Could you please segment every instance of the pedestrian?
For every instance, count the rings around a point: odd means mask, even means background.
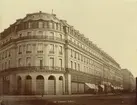
[[[5,105],[2,99],[0,99],[0,105]]]

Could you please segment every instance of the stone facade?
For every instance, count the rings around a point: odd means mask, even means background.
[[[8,28],[3,31],[0,35],[0,93],[3,94],[63,94],[82,93],[86,92],[85,91],[85,83],[91,83],[97,85],[107,85],[115,87],[121,87],[122,83],[122,78],[121,69],[118,63],[111,57],[86,38],[76,30],[68,24],[66,20],[60,20],[53,14],[44,13],[40,11],[41,12],[31,14],[27,14],[25,18],[19,19],[13,24]]]

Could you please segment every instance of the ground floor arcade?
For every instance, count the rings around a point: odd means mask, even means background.
[[[26,72],[28,73],[24,73],[12,74],[8,75],[0,76],[0,94],[12,94],[21,95],[19,94],[26,95],[30,95],[34,94],[43,95],[55,95],[72,94],[77,94],[94,93],[99,93],[112,92],[116,89],[113,88],[115,87],[109,86],[98,84],[94,85],[96,84],[87,83],[83,81],[74,81],[74,80],[71,74],[67,73],[51,73],[45,72],[47,73],[39,72],[32,72],[30,73]]]

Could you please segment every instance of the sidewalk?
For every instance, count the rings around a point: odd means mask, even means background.
[[[112,93],[107,93],[109,94],[80,94],[66,95],[43,95],[43,99],[44,98],[45,98],[48,97],[46,98],[57,97],[77,97],[90,96],[107,96],[116,95]],[[41,98],[42,96],[42,95],[4,95],[0,96],[2,98]]]

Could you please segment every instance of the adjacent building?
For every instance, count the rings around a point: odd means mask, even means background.
[[[28,14],[23,18],[18,20],[12,24],[0,34],[0,94],[51,94],[79,94],[86,93],[90,88],[99,92],[110,92],[115,89],[122,89],[122,84],[123,82],[120,65],[110,56],[106,53],[100,49],[87,38],[72,26],[68,24],[66,20],[61,20],[57,18],[55,14],[42,13],[41,11],[37,13]]]
[[[135,90],[135,79],[132,73],[127,69],[122,69],[121,72],[122,70],[123,80],[123,87],[124,91],[131,92]]]

